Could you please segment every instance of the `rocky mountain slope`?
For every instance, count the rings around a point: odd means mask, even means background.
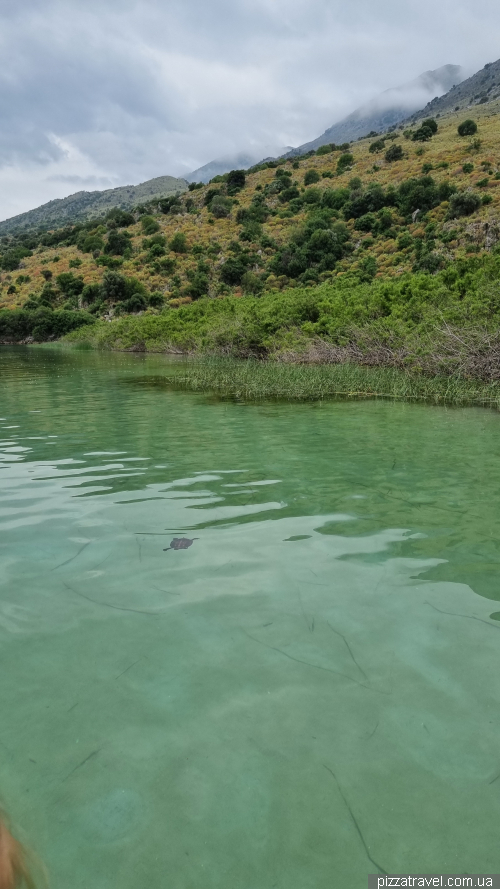
[[[455,85],[439,98],[433,98],[425,107],[407,118],[410,123],[419,119],[455,112],[461,112],[472,109],[477,105],[487,105],[500,97],[500,60],[486,65],[472,76]]]
[[[344,119],[328,128],[322,135],[311,141],[291,150],[287,156],[297,156],[329,143],[341,144],[347,142],[354,141],[367,135],[371,132],[384,132],[407,118],[411,114],[421,109],[427,100],[448,92],[452,86],[461,82],[465,75],[464,69],[456,65],[446,65],[433,71],[427,71],[409,83],[386,91],[356,110]]]

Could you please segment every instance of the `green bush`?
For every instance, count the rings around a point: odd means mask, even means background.
[[[103,295],[102,289],[101,285],[96,283],[84,285],[81,296],[83,305],[88,306],[93,304],[101,300]]]
[[[160,308],[164,306],[165,300],[164,296],[160,291],[156,291],[151,293],[148,300],[150,306],[154,308]]]
[[[476,122],[471,119],[467,119],[461,123],[458,127],[458,134],[462,137],[468,136],[472,136],[476,133],[478,128]]]
[[[61,293],[68,297],[76,297],[80,295],[84,288],[84,280],[79,276],[76,278],[72,272],[66,272],[57,276],[56,280],[57,286]]]
[[[81,326],[95,323],[93,317],[87,313],[61,310],[54,311],[47,307],[40,307],[33,311],[25,310],[0,310],[0,340],[18,342],[30,337],[38,341],[48,340],[60,337]]]
[[[0,266],[5,271],[13,271],[19,268],[20,263],[24,257],[32,256],[32,250],[19,246],[5,252],[0,259]]]
[[[316,151],[316,155],[318,156],[322,156],[333,152],[336,148],[335,144],[331,143],[319,147]]]
[[[247,270],[247,263],[243,257],[239,256],[240,257],[229,257],[222,266],[220,275],[223,282],[231,286],[236,286],[241,284],[243,277]]]
[[[322,191],[318,188],[308,188],[303,196],[303,200],[305,205],[309,205],[320,204],[322,197]]]
[[[437,133],[438,129],[438,125],[435,119],[433,118],[427,118],[429,119],[425,119],[422,123],[422,127],[426,127],[431,130],[431,131],[433,135]]]
[[[169,245],[171,250],[176,253],[180,254],[184,254],[188,252],[188,246],[186,236],[183,232],[176,232],[172,238]]]
[[[374,213],[367,213],[360,217],[355,221],[355,229],[359,231],[368,232],[377,232],[379,228],[378,220]]]
[[[159,223],[157,221],[153,216],[149,215],[143,215],[141,218],[141,224],[143,232],[145,235],[149,236],[159,231],[160,229]]]
[[[299,189],[295,186],[290,186],[279,193],[279,199],[281,203],[286,203],[292,200],[300,197],[300,193]]]
[[[109,231],[107,243],[105,244],[104,251],[105,254],[111,256],[124,256],[131,248],[131,235],[127,232],[121,232],[113,229]]]
[[[394,144],[385,152],[385,160],[390,163],[401,160],[403,159],[404,155],[402,147],[399,145]]]
[[[245,186],[246,178],[245,170],[233,170],[228,173],[226,182],[229,193],[233,193],[241,189]]]
[[[147,306],[147,302],[145,296],[140,293],[135,293],[130,297],[126,300],[121,303],[121,307],[125,312],[130,313],[137,313],[145,310]]]
[[[344,152],[339,158],[337,164],[337,171],[340,175],[347,169],[353,165],[354,161],[354,156],[348,152]]]
[[[209,206],[209,210],[215,218],[226,218],[230,216],[232,207],[232,201],[227,197],[220,195],[216,195],[211,202]]]
[[[380,139],[371,143],[369,147],[369,152],[373,154],[378,153],[383,150],[384,150],[385,146],[385,139]]]
[[[412,138],[413,141],[418,141],[423,142],[428,141],[433,137],[433,132],[430,127],[423,125],[414,132]]]
[[[133,215],[129,212],[123,210],[119,208],[113,208],[106,214],[105,219],[107,221],[111,221],[115,222],[118,227],[127,227],[131,225],[135,224],[135,219]]]
[[[317,170],[313,169],[308,169],[305,174],[304,179],[304,186],[308,186],[317,182],[320,181],[320,175]]]
[[[456,218],[470,215],[478,210],[481,205],[481,200],[480,196],[470,191],[461,191],[451,196],[449,210],[449,214],[450,218]]]
[[[340,211],[345,205],[349,199],[350,193],[348,189],[343,188],[341,189],[327,189],[323,192],[322,199],[322,207]]]
[[[474,168],[474,164],[469,162],[468,162],[464,164],[463,163],[462,170],[465,174],[469,174],[473,172]]]

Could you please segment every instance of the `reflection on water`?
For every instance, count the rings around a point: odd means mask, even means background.
[[[500,812],[499,690],[500,680],[499,566],[500,508],[499,416],[487,411],[372,402],[308,404],[238,404],[168,389],[162,382],[164,358],[8,348],[0,350],[0,792],[48,864],[54,888],[135,889],[139,886],[216,889],[361,887],[377,867],[390,873],[499,872],[497,829]],[[196,541],[190,546],[165,551],[176,537]]]

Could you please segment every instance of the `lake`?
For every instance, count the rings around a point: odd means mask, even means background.
[[[320,889],[365,887],[367,873],[499,873],[500,804],[500,416],[494,411],[378,401],[331,401],[319,403],[243,403],[168,388],[161,378],[172,365],[162,356],[83,352],[43,347],[2,347],[0,359],[0,797],[48,866],[53,889],[164,889]],[[194,541],[185,548],[167,550],[175,537]]]

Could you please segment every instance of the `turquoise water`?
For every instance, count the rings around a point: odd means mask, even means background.
[[[241,889],[324,889],[366,886],[367,873],[500,872],[498,828],[500,821],[500,417],[496,412],[370,401],[314,404],[244,404],[169,389],[160,382],[167,363],[161,357],[68,352],[38,347],[0,349],[0,796],[48,867],[53,889]],[[188,549],[164,551],[174,537],[195,539]]]

